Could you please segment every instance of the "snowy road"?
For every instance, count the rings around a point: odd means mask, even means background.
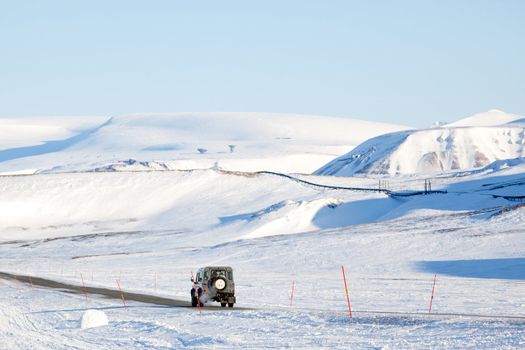
[[[109,299],[121,300],[120,290],[114,289],[88,286],[84,286],[33,276],[24,275],[0,272],[0,278],[10,280],[19,283],[29,284],[32,288],[35,286],[58,290],[64,292],[85,295],[83,294],[102,296]],[[189,301],[158,296],[158,295],[140,293],[123,291],[125,301],[134,301],[153,305],[164,306],[188,308],[192,308]],[[225,310],[220,307],[207,305],[206,310]],[[246,310],[250,310],[249,308],[243,307],[235,309]]]
[[[0,272],[0,279],[10,280],[11,282],[29,284],[33,290],[35,286],[58,290],[62,292],[83,295],[92,295],[101,296],[108,299],[121,300],[121,295],[119,290],[115,289],[84,286],[47,279],[39,277]],[[353,310],[353,314],[360,316],[364,315],[368,316],[399,317],[414,317],[436,319],[444,317],[464,317],[485,319],[500,320],[504,319],[525,321],[525,316],[507,315],[455,313],[451,313],[435,312],[431,313],[423,312],[413,312],[366,310]],[[190,302],[178,299],[162,297],[157,295],[123,291],[126,302],[132,301],[152,305],[185,308],[193,309]],[[287,310],[283,307],[276,307],[267,306],[260,308],[236,307],[235,310],[255,311],[270,311]],[[313,312],[319,312],[319,310],[302,307],[296,307],[292,310],[306,313]],[[214,305],[205,305],[206,311],[213,310],[221,310],[226,311],[227,309]],[[337,313],[341,313],[341,310],[325,310]]]

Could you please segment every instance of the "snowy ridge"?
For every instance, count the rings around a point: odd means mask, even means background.
[[[463,172],[457,172],[453,175],[460,176],[467,176],[475,174],[489,174],[506,171],[516,173],[525,172],[525,157],[519,157],[521,158],[506,159],[498,160],[480,169],[467,171]]]
[[[506,113],[497,109],[493,109],[486,112],[478,113],[474,115],[448,124],[444,127],[458,127],[481,126],[493,126],[506,124],[511,123],[523,118],[523,116],[512,114]]]
[[[270,113],[172,113],[168,114],[138,114],[118,116],[111,118],[96,118],[91,122],[89,136],[84,129],[85,138],[79,138],[80,126],[86,127],[86,120],[77,121],[84,123],[74,129],[68,126],[71,121],[60,119],[36,118],[35,125],[51,125],[55,128],[46,134],[44,145],[40,134],[26,138],[24,125],[10,128],[12,142],[0,143],[0,172],[57,172],[102,170],[105,166],[108,170],[148,168],[148,164],[125,164],[129,158],[149,163],[156,170],[156,163],[169,164],[170,169],[205,169],[217,167],[229,170],[248,171],[266,170],[310,173],[338,155],[371,137],[407,128],[402,126],[342,118]],[[12,122],[0,120],[0,126]]]
[[[475,169],[482,168],[497,160],[517,158],[525,156],[525,126],[518,123],[511,123],[498,126],[479,126],[443,127],[430,129],[398,132],[376,137],[360,145],[350,152],[334,160],[316,171],[316,174],[325,175],[347,176],[360,175],[405,175],[422,173],[426,174]],[[466,118],[471,122],[478,120]]]

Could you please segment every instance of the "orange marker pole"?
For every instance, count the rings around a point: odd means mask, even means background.
[[[126,307],[126,304],[123,292],[122,290],[118,279],[116,279],[117,284],[120,292],[122,302],[125,307]]]
[[[33,291],[34,289],[34,285],[32,279],[32,277],[30,276],[28,276],[28,279],[31,285],[32,289]]]
[[[436,279],[437,275],[435,274],[433,282],[432,292],[430,300],[429,311],[429,313],[431,313],[433,300],[434,298],[435,287],[436,283]]]
[[[344,282],[345,290],[346,294],[347,302],[350,318],[352,319],[353,316],[352,313],[351,307],[349,294],[348,290],[346,277],[344,267],[342,264],[342,271]]]

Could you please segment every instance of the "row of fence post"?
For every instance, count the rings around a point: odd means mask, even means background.
[[[342,276],[344,285],[345,295],[346,297],[348,310],[350,319],[354,318],[353,317],[349,292],[347,280],[344,265],[341,265]],[[429,305],[429,311],[427,312],[431,313],[432,309],[432,307],[435,291],[436,282],[437,278],[437,274],[435,274],[434,277],[432,286],[432,290]],[[293,279],[292,284],[290,296],[290,307],[294,306],[293,305],[293,301],[296,283],[295,282]]]
[[[343,265],[341,265],[341,269],[344,288],[347,304],[350,319],[352,319],[353,315],[346,273]],[[433,280],[430,300],[429,305],[428,313],[432,313],[432,307],[435,294],[435,290],[437,278],[437,274],[435,274]],[[115,280],[119,291],[121,300],[124,307],[127,307],[123,291],[120,283],[120,278],[117,277]],[[82,285],[82,289],[86,303],[88,300],[88,289],[85,282],[82,272],[80,272],[80,276]],[[296,281],[292,279],[289,307],[293,307],[294,296],[296,287]],[[155,293],[157,290],[157,274],[155,271],[154,276],[154,287]],[[28,281],[34,291],[34,284],[31,276],[28,276]],[[20,286],[20,282],[15,274],[13,276],[18,289]],[[200,313],[202,314],[201,304],[198,299],[198,308]],[[193,271],[192,274],[192,281],[194,281]],[[195,291],[196,295],[198,295],[197,289]],[[92,281],[93,279],[93,271],[92,273]],[[196,286],[194,283],[194,289]]]

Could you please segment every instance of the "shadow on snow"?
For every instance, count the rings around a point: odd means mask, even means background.
[[[95,128],[87,130],[67,139],[54,141],[47,141],[40,145],[19,147],[2,150],[0,150],[0,162],[3,162],[15,159],[39,155],[61,151],[79,142],[84,140],[93,133],[97,131],[101,128],[111,123],[111,118],[109,120]]]
[[[462,260],[428,261],[416,262],[416,269],[421,271],[438,274],[469,278],[503,279],[514,280],[525,280],[525,258],[501,258],[497,259],[484,259]]]

